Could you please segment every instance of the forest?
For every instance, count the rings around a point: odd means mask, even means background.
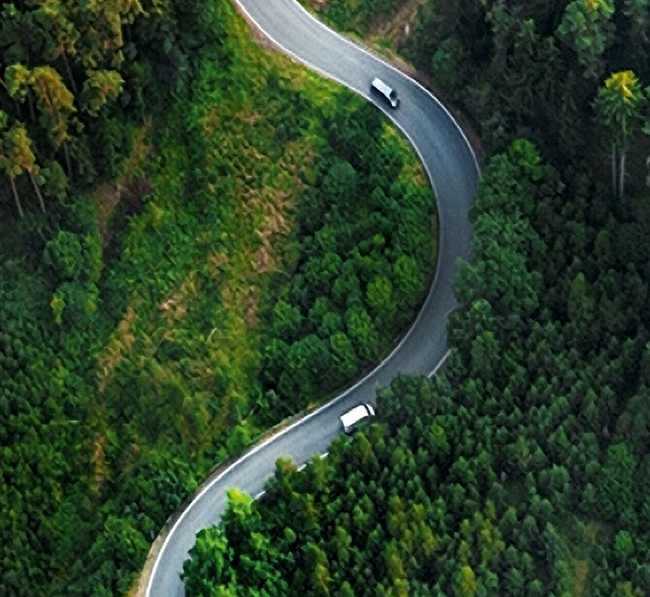
[[[476,229],[473,263],[463,265],[455,286],[462,304],[450,323],[451,360],[433,379],[400,377],[378,394],[378,422],[332,445],[326,458],[315,457],[302,472],[291,461],[279,461],[266,495],[259,503],[233,491],[221,527],[203,530],[184,570],[188,595],[399,595],[632,596],[642,597],[650,592],[650,501],[648,444],[650,440],[649,335],[643,319],[647,312],[647,247],[630,246],[627,229],[638,223],[648,244],[647,222],[607,220],[608,229],[596,234],[584,200],[570,204],[570,191],[555,168],[545,163],[532,143],[519,139],[486,165],[472,218]],[[566,235],[567,221],[592,242],[572,241],[574,252],[571,261],[550,260],[550,248]]]
[[[377,394],[377,421],[366,425],[351,439],[339,437],[324,458],[316,457],[300,472],[291,461],[281,459],[262,499],[256,502],[234,489],[221,525],[201,532],[184,573],[188,597],[227,595],[440,596],[640,597],[650,594],[650,259],[650,218],[647,172],[650,68],[648,34],[650,8],[646,0],[582,0],[545,2],[429,0],[421,7],[413,33],[400,51],[440,86],[444,99],[461,107],[479,133],[488,157],[470,216],[475,230],[471,263],[462,263],[454,287],[460,307],[451,314],[448,332],[451,354],[444,368],[431,379],[400,376]],[[351,16],[361,3],[349,2]]]
[[[3,5],[0,23],[0,123],[0,265],[0,595],[104,597],[132,592],[151,544],[166,521],[208,475],[288,414],[295,414],[350,383],[388,351],[414,317],[435,269],[437,228],[434,197],[414,151],[379,112],[354,95],[257,46],[248,27],[227,0],[170,2],[18,2]]]

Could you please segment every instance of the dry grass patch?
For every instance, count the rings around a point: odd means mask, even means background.
[[[228,263],[228,259],[227,255],[222,252],[212,250],[208,255],[207,260],[207,264],[208,270],[213,277],[217,278],[222,271],[223,266]]]
[[[97,434],[93,441],[92,447],[91,462],[94,469],[94,473],[91,482],[91,490],[95,495],[99,494],[105,480],[106,476],[105,451],[106,441],[106,435],[102,434]]]
[[[197,280],[197,274],[195,271],[190,273],[180,286],[178,290],[175,291],[159,305],[159,309],[162,311],[163,317],[168,327],[183,319],[188,310],[189,302],[198,295]]]
[[[582,597],[585,592],[585,585],[589,569],[589,563],[585,560],[576,560],[573,564],[573,581],[572,586],[574,595],[577,597]]]
[[[119,364],[123,357],[129,354],[132,350],[136,340],[134,329],[138,316],[133,306],[129,306],[124,316],[118,325],[113,337],[107,346],[98,356],[98,387],[100,392],[104,392],[112,373]]]
[[[148,141],[153,128],[153,121],[151,117],[147,117],[143,125],[135,136],[132,151],[130,155],[125,162],[120,179],[120,181],[127,182],[141,176],[143,169],[151,151],[152,147]]]
[[[227,424],[231,402],[238,406],[250,385],[249,373],[257,364],[250,361],[255,352],[246,347],[257,346],[258,339],[255,330],[259,322],[257,314],[264,287],[262,276],[278,268],[277,244],[291,231],[294,199],[305,187],[298,175],[299,169],[311,163],[314,153],[311,142],[304,140],[288,144],[281,159],[274,165],[252,145],[245,145],[244,150],[247,155],[259,155],[258,166],[264,166],[269,174],[260,183],[243,163],[238,164],[235,189],[236,206],[231,218],[238,234],[230,234],[229,249],[207,253],[207,269],[216,277],[222,275],[223,266],[227,264],[228,276],[223,278],[220,290],[220,322],[209,335],[210,362],[215,370],[229,370],[228,388],[220,398],[223,407],[211,425],[215,431]],[[254,113],[248,109],[237,113],[242,121],[255,119]],[[246,413],[240,413],[245,419]]]
[[[107,246],[110,239],[108,228],[110,217],[122,198],[124,187],[113,183],[107,183],[100,186],[95,195],[95,200],[98,206],[97,213],[97,221],[101,242],[103,247]]]
[[[259,113],[253,112],[252,107],[249,103],[241,110],[235,116],[235,118],[248,126],[253,126],[263,119],[263,118]]]

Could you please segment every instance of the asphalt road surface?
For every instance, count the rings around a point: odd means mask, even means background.
[[[452,290],[452,281],[457,271],[456,259],[469,259],[472,230],[467,217],[471,201],[476,192],[479,172],[475,157],[463,133],[449,114],[434,97],[418,84],[377,57],[331,31],[314,19],[294,0],[235,0],[251,20],[283,51],[309,67],[343,84],[374,103],[400,128],[416,149],[426,169],[437,199],[440,230],[440,241],[437,272],[428,297],[412,328],[392,354],[364,379],[332,401],[247,453],[209,483],[181,515],[168,535],[153,566],[145,597],[183,597],[185,593],[179,574],[199,531],[218,522],[226,504],[226,488],[237,487],[256,497],[262,490],[266,480],[273,474],[276,458],[289,455],[300,465],[316,453],[325,453],[333,439],[341,432],[339,415],[360,403],[374,402],[376,388],[386,386],[398,372],[431,375],[444,359],[447,352],[445,331],[447,315],[456,305]],[[396,90],[401,100],[399,108],[394,111],[370,93],[370,83],[374,77],[379,77]]]

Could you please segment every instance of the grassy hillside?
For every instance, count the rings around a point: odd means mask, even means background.
[[[186,66],[193,73],[160,90],[159,109],[140,118],[113,116],[105,131],[115,143],[106,149],[113,177],[85,193],[63,195],[42,215],[30,209],[21,221],[8,213],[0,224],[1,269],[0,282],[0,442],[2,453],[0,593],[8,595],[76,595],[84,597],[127,594],[153,540],[164,522],[214,466],[237,453],[269,425],[323,396],[305,386],[291,403],[265,367],[271,340],[299,343],[304,336],[313,338],[293,349],[294,361],[279,364],[288,383],[312,383],[320,375],[300,355],[314,346],[340,367],[322,385],[331,389],[353,379],[391,343],[409,317],[388,326],[386,316],[408,299],[395,281],[407,280],[411,314],[423,296],[435,259],[434,201],[416,158],[402,138],[358,98],[304,71],[280,56],[261,51],[228,1],[206,3],[199,14],[212,39]],[[359,289],[350,316],[331,307],[333,317],[313,330],[303,326],[282,339],[282,308],[313,322],[310,311],[325,291],[305,272],[298,287],[294,283],[302,268],[321,269],[327,259],[335,288],[337,274]],[[325,223],[332,238],[344,236],[334,191],[357,201],[357,212],[344,223],[363,217],[375,227],[355,227],[352,240],[332,244],[325,255],[307,248],[323,241]],[[367,157],[359,156],[352,142],[334,129],[342,123],[360,131],[371,120],[374,128],[364,139]],[[404,221],[398,238],[380,232],[399,216]],[[359,256],[339,271],[336,265],[347,250]]]

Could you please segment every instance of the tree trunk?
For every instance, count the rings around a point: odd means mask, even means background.
[[[28,90],[27,94],[30,113],[31,121],[34,122],[36,121],[36,117],[33,103],[33,99],[31,90]]]
[[[72,175],[71,166],[67,144],[64,140],[63,145],[67,168],[69,179],[72,180]]]
[[[10,178],[12,189],[17,207],[21,218],[23,218],[24,214],[21,206],[18,193],[15,184],[14,177],[10,175]]]
[[[44,201],[38,185],[34,176],[33,172],[29,171],[30,178],[31,180],[37,195],[39,199],[40,205],[43,213],[45,213]]]
[[[65,65],[70,82],[74,93],[76,99],[77,94],[77,90],[76,86],[71,70],[67,57],[65,50],[64,50],[61,55],[62,55]]]
[[[613,196],[616,196],[617,192],[617,188],[616,165],[616,148],[614,144],[612,144],[611,155],[611,159],[612,181],[612,188]]]
[[[619,197],[622,201],[624,194],[624,187],[625,171],[625,167],[626,153],[621,153],[620,159],[619,180]]]

